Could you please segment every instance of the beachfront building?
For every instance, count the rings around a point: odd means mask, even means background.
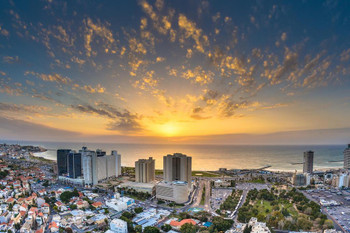
[[[306,151],[305,153],[304,151],[304,156],[303,169],[303,173],[310,173],[310,175],[313,171],[314,152],[312,151]]]
[[[110,156],[105,154],[107,153],[100,150],[93,151],[89,150],[84,146],[80,152],[82,155],[82,163],[84,178],[85,186],[89,186],[89,187],[93,186],[106,179],[117,177],[121,174],[121,158],[120,160],[121,155],[116,152],[118,151],[112,151]]]
[[[68,170],[69,178],[73,178],[74,179],[78,178],[82,176],[82,166],[81,157],[81,153],[77,153],[74,151],[70,151],[69,155],[68,156]]]
[[[60,149],[58,150],[57,151],[57,170],[58,176],[60,176],[68,173],[67,165],[68,163],[68,157],[71,150],[72,149]]]
[[[344,153],[344,168],[346,169],[350,169],[350,144],[348,144],[348,147],[344,150],[343,155]]]
[[[183,154],[179,153],[174,153],[176,154],[164,156],[163,159],[164,181],[168,182],[177,181],[182,181],[186,182],[189,186],[191,185],[192,175],[192,158]]]
[[[155,180],[155,160],[151,157],[148,158],[150,159],[139,159],[139,160],[135,162],[135,181],[139,183],[149,183]]]
[[[167,201],[172,201],[178,203],[184,203],[188,201],[189,199],[189,194],[190,194],[187,182],[183,181],[174,181],[170,182],[165,181],[158,183],[156,186],[156,198],[159,199]]]

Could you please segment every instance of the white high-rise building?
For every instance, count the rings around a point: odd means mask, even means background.
[[[350,144],[348,144],[348,147],[344,150],[343,155],[344,153],[344,168],[346,169],[350,169]]]
[[[101,150],[95,151],[91,151],[84,147],[79,151],[82,155],[82,166],[83,172],[84,182],[86,186],[92,186],[98,184],[98,182],[108,178],[117,177],[121,174],[121,166],[120,162],[122,157],[116,151],[112,151],[112,155],[105,155],[105,152],[99,151]]]
[[[150,159],[139,159],[139,160],[135,162],[135,181],[141,183],[149,183],[155,180],[155,160],[151,157],[148,158]]]
[[[179,153],[176,153],[172,155],[169,155],[163,157],[163,163],[164,181],[170,182],[173,181],[185,181],[190,185],[191,185],[192,175],[192,158],[183,154]]]
[[[121,165],[121,155],[117,153],[117,151],[116,150],[112,150],[111,154],[116,157],[116,162],[115,160],[116,166],[116,175],[117,177],[121,175],[122,174]]]

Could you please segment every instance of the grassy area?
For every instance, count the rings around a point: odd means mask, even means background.
[[[204,186],[203,188],[202,194],[201,198],[200,205],[204,205],[205,204],[206,190]]]
[[[264,179],[253,179],[245,182],[250,183],[265,184],[266,183]]]
[[[220,174],[214,172],[202,171],[192,171],[192,177],[220,177]],[[155,171],[155,175],[163,175],[163,170],[157,169]]]
[[[155,175],[163,175],[163,170],[155,170]]]
[[[216,172],[200,171],[192,171],[192,176],[195,177],[220,177],[220,174],[216,173]]]

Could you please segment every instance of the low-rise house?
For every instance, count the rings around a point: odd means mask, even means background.
[[[91,205],[95,208],[101,208],[103,204],[101,203],[103,202],[95,202]]]
[[[48,203],[44,203],[41,207],[41,211],[45,214],[50,214],[50,205]]]
[[[50,232],[58,232],[59,231],[59,227],[57,223],[53,221],[49,224],[49,228]]]

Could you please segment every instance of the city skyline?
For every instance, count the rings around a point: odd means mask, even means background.
[[[0,138],[12,140],[82,141],[89,142],[216,144],[347,144],[350,137],[350,93],[349,68],[350,60],[349,3],[338,1],[249,2],[237,1],[212,2],[208,1],[141,1],[103,2],[33,1],[29,2],[5,1],[1,2],[3,19],[0,25]]]

